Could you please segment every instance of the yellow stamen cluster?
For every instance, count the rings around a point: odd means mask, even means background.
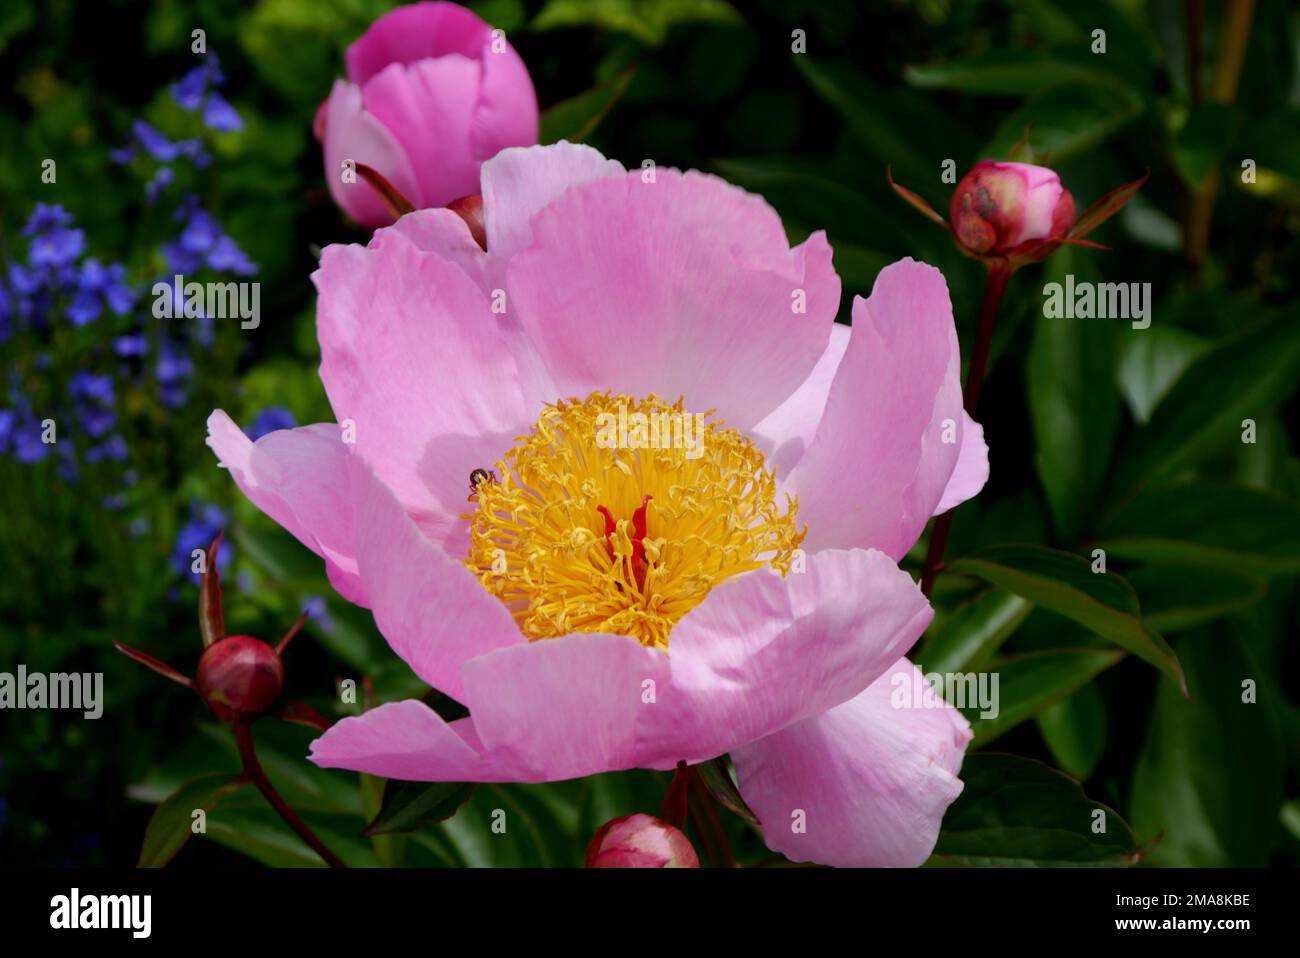
[[[765,467],[764,455],[742,434],[683,409],[682,399],[671,405],[652,395],[643,400],[597,392],[583,401],[574,398],[546,406],[531,433],[520,438],[496,466],[496,476],[476,484],[477,510],[471,514],[471,549],[465,563],[488,591],[503,601],[529,639],[551,638],[574,632],[605,632],[630,635],[645,644],[667,649],[670,629],[721,581],[768,564],[785,576],[807,529],[796,529],[797,500],[787,495],[784,514],[778,509],[775,475]],[[632,517],[648,495],[641,551]],[[617,525],[607,540],[603,505]]]

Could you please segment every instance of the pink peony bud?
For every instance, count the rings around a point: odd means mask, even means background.
[[[699,861],[695,851],[684,833],[670,824],[646,814],[639,813],[610,820],[596,832],[587,848],[586,863],[587,868],[699,868]]]
[[[227,721],[237,716],[255,716],[271,708],[279,697],[283,684],[283,665],[276,650],[261,640],[247,635],[232,635],[221,639],[206,648],[199,661],[196,682],[198,692],[220,718]]]
[[[537,143],[538,109],[535,90],[525,65],[503,36],[469,10],[448,2],[426,2],[400,7],[379,18],[346,52],[348,80],[337,80],[328,99],[317,112],[313,128],[324,147],[325,175],[332,196],[345,213],[369,229],[392,223],[394,214],[364,177],[347,171],[364,164],[377,172],[416,208],[442,207],[456,198],[479,192],[479,167],[503,148]]]
[[[957,186],[951,201],[950,217],[953,231],[959,243],[974,254],[1013,255],[1044,242],[1062,239],[1075,223],[1075,205],[1072,196],[1062,185],[1057,174],[1048,168],[1013,162],[983,161],[971,169]]]

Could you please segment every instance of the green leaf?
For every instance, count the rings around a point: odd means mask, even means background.
[[[985,146],[982,156],[995,159],[1005,157],[1029,130],[1029,142],[1034,154],[1056,165],[1096,146],[1143,113],[1143,104],[1136,94],[1121,87],[1097,85],[1072,85],[1048,90],[1031,99],[1002,122],[992,140]]]
[[[971,747],[981,747],[1022,722],[1033,717],[1083,686],[1101,672],[1115,664],[1125,655],[1122,651],[1113,649],[1059,649],[1017,655],[995,664],[987,671],[998,676],[996,714],[983,718],[984,709],[980,703],[967,704],[961,709],[971,724],[975,736]]]
[[[207,834],[213,840],[270,867],[328,867],[319,855],[298,837],[271,807],[263,801],[260,807],[223,809],[208,817]],[[378,862],[369,844],[356,839],[355,820],[344,817],[302,815],[304,821],[325,845],[351,867],[377,867]]]
[[[1265,582],[1258,578],[1220,569],[1210,569],[1163,563],[1126,571],[1126,576],[1141,598],[1145,623],[1166,633],[1186,630],[1232,613],[1262,598],[1267,591]]]
[[[314,591],[323,590],[325,581],[323,561],[280,527],[257,527],[241,522],[232,530],[236,548],[242,556],[252,562],[280,585],[301,591],[304,587]]]
[[[456,855],[470,867],[564,867],[581,865],[588,836],[580,836],[577,797],[582,783],[568,782],[542,785],[501,784],[482,784],[458,814],[427,831],[441,832]]]
[[[884,181],[885,166],[892,165],[895,177],[906,186],[912,181],[919,182],[921,177],[932,177],[939,168],[940,155],[929,160],[913,136],[903,135],[902,130],[915,131],[915,127],[898,126],[891,119],[896,109],[889,99],[891,92],[882,90],[853,65],[827,62],[814,57],[795,55],[794,64],[816,93],[840,114],[859,145],[879,161],[880,178]]]
[[[960,775],[965,789],[947,811],[930,865],[1043,867],[1048,866],[1119,866],[1133,863],[1136,850],[1134,837],[1126,822],[1115,811],[1087,797],[1077,781],[1036,761],[996,753],[967,754]],[[1105,832],[1093,831],[1104,823]]]
[[[1006,545],[986,549],[951,563],[952,572],[972,574],[1021,596],[1038,605],[1067,617],[1147,661],[1182,685],[1181,670],[1176,656],[1160,635],[1142,623],[1136,595],[1124,578],[1109,572],[1093,573],[1089,562],[1078,556],[1033,545]]]
[[[211,811],[227,796],[247,783],[230,774],[214,773],[200,776],[184,783],[156,808],[147,826],[137,867],[162,867],[172,859],[192,834],[193,814],[195,810]]]
[[[553,105],[543,112],[540,119],[539,143],[548,144],[564,140],[575,143],[585,142],[617,102],[624,96],[636,73],[636,68],[634,64],[621,73],[583,93]]]
[[[701,779],[712,795],[721,805],[756,828],[760,823],[757,817],[744,800],[732,777],[727,758],[720,757],[696,766]]]
[[[1126,494],[1168,477],[1241,440],[1244,420],[1257,417],[1295,393],[1300,376],[1300,308],[1292,307],[1278,313],[1201,355],[1187,368],[1155,410],[1148,424],[1134,436],[1120,456],[1114,488]]]
[[[1233,141],[1240,117],[1236,109],[1230,105],[1210,102],[1202,102],[1194,106],[1189,112],[1182,126],[1173,137],[1172,150],[1175,168],[1186,185],[1196,187],[1203,183],[1208,175],[1220,166]]]
[[[732,6],[722,0],[550,0],[532,22],[531,29],[540,31],[559,28],[592,27],[630,35],[651,46],[657,46],[665,40],[670,29],[677,24],[693,22],[740,22],[741,18]]]
[[[1131,811],[1135,829],[1145,841],[1164,835],[1150,856],[1151,863],[1179,867],[1260,867],[1268,865],[1280,837],[1279,810],[1283,796],[1284,744],[1264,671],[1232,629],[1218,625],[1180,638],[1177,650],[1186,667],[1191,700],[1181,697],[1171,683],[1161,681],[1132,780]],[[1249,679],[1257,686],[1257,702],[1245,702],[1243,685]]]
[[[1235,484],[1209,481],[1195,481],[1174,486],[1152,487],[1137,496],[1106,520],[1098,544],[1116,556],[1159,562],[1172,561],[1270,577],[1300,573],[1300,503],[1274,493]]]
[[[1209,345],[1203,338],[1180,328],[1168,325],[1154,325],[1135,334],[1122,337],[1117,371],[1121,392],[1136,422],[1141,425],[1148,421],[1152,412],[1184,371]]]
[[[362,816],[362,804],[355,774],[344,770],[321,768],[306,760],[309,742],[318,736],[318,732],[282,722],[260,721],[255,728],[257,755],[269,779],[292,808],[301,813],[308,811]],[[236,744],[228,726],[206,722],[199,729],[209,740],[208,749],[230,756],[237,756]]]
[[[1051,705],[1037,715],[1038,729],[1054,758],[1067,773],[1082,781],[1087,780],[1093,773],[1104,752],[1106,729],[1106,711],[1104,699],[1094,682],[1084,685],[1071,695]]]
[[[954,90],[968,93],[1015,96],[1036,94],[1050,87],[1073,83],[1114,83],[1114,78],[1094,61],[1013,50],[998,51],[958,60],[906,67],[903,74],[907,82],[918,88]]]
[[[361,833],[366,836],[412,832],[428,824],[444,821],[453,816],[472,795],[476,786],[472,783],[434,782],[409,782],[390,780],[385,785],[381,810]]]
[[[980,668],[1015,631],[1032,610],[1032,605],[1022,597],[1000,589],[988,589],[956,609],[930,637],[915,660],[925,672],[948,673]]]
[[[1114,378],[1116,325],[1089,319],[1051,318],[1039,315],[1029,354],[1027,384],[1036,449],[1035,466],[1057,528],[1064,541],[1077,542],[1085,531],[1108,470],[1119,421],[1120,401]],[[1067,247],[1058,251],[1047,264],[1047,282],[1065,283],[1066,274],[1077,273],[1086,279],[1094,275],[1090,255]]]

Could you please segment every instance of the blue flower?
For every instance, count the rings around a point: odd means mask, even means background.
[[[206,550],[227,522],[227,517],[224,511],[212,504],[191,503],[190,520],[180,530],[172,552],[172,563],[177,572],[197,584],[201,577],[192,571],[195,550]],[[220,551],[217,564],[220,571],[224,572],[231,561],[233,550],[226,543]]]
[[[28,261],[33,267],[59,267],[69,264],[81,256],[85,248],[84,234],[82,230],[73,228],[59,228],[34,235],[29,248]]]
[[[191,273],[196,271],[202,266],[202,260],[200,255],[186,249],[180,241],[176,241],[163,244],[163,253],[169,269],[173,273]],[[179,294],[174,292],[174,300],[179,300]]]
[[[123,437],[118,434],[114,434],[102,443],[89,449],[85,454],[86,462],[96,463],[107,459],[120,462],[126,460],[128,453],[127,445]]]
[[[208,265],[215,270],[234,273],[238,275],[251,275],[257,273],[257,267],[228,235],[222,235],[216,241],[207,258]]]
[[[297,423],[292,413],[287,408],[276,406],[271,406],[260,411],[253,419],[249,426],[245,431],[249,439],[254,441],[271,432],[295,427]]]
[[[224,77],[221,71],[218,56],[214,52],[206,55],[204,61],[187,72],[171,89],[173,98],[181,107],[190,111],[197,110],[211,87],[221,86],[224,82]]]
[[[109,375],[78,371],[72,378],[69,384],[69,392],[75,399],[90,400],[106,405],[112,404],[114,400],[113,380]]]
[[[180,154],[177,144],[171,141],[163,134],[143,119],[135,119],[132,125],[132,132],[135,139],[151,156],[162,162],[173,162]]]
[[[210,250],[222,235],[219,224],[206,210],[198,209],[191,213],[179,237],[180,244],[185,250],[198,253]]]
[[[204,121],[210,129],[219,132],[231,132],[241,130],[244,125],[242,119],[232,106],[218,93],[213,92],[208,95],[203,114]]]
[[[142,332],[138,332],[117,337],[114,341],[114,351],[120,357],[126,358],[143,356],[147,354],[149,347],[148,337]]]
[[[162,193],[175,179],[174,170],[169,166],[161,166],[146,185],[146,197],[149,203],[156,203]]]
[[[22,235],[29,236],[49,232],[54,230],[71,226],[74,221],[72,215],[57,204],[47,204],[38,202],[22,231]]]
[[[170,343],[164,342],[155,369],[156,376],[161,383],[172,384],[186,380],[193,374],[194,368],[193,362],[189,355]]]
[[[325,599],[318,595],[308,596],[304,601],[304,609],[308,614],[310,619],[318,624],[322,630],[329,633],[332,629],[332,622]]]
[[[117,417],[113,410],[96,407],[88,407],[80,411],[80,419],[82,427],[91,438],[100,438],[112,429],[116,423]]]
[[[40,290],[43,284],[40,276],[35,272],[15,263],[10,265],[9,274],[10,284],[19,296],[30,296]]]
[[[0,409],[0,453],[8,451],[18,424],[18,414],[15,409]]]
[[[188,394],[184,383],[168,383],[161,386],[159,393],[163,405],[170,409],[181,409],[186,405]]]
[[[209,71],[206,63],[193,68],[171,87],[172,96],[176,103],[186,110],[193,111],[198,109],[208,88],[209,78]]]
[[[13,450],[15,458],[20,462],[26,464],[34,464],[47,458],[51,450],[51,444],[43,441],[44,426],[33,416],[20,422],[14,432],[13,441]]]
[[[102,305],[99,297],[88,291],[82,291],[77,294],[68,308],[68,318],[75,327],[82,327],[98,319],[102,311]]]

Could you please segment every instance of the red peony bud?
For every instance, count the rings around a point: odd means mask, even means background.
[[[276,650],[261,640],[247,635],[232,635],[221,639],[206,648],[199,661],[197,673],[197,691],[218,716],[227,721],[239,716],[255,716],[268,710],[278,700],[283,684],[283,665]]]
[[[587,868],[699,868],[699,860],[690,842],[680,829],[649,815],[640,813],[610,820],[596,832],[587,848],[586,863]]]
[[[952,198],[950,212],[952,230],[959,243],[971,252],[980,255],[1013,256],[1045,243],[1062,240],[1075,223],[1075,205],[1072,196],[1062,185],[1057,174],[1048,168],[1023,163],[983,161],[970,170],[957,186]]]

